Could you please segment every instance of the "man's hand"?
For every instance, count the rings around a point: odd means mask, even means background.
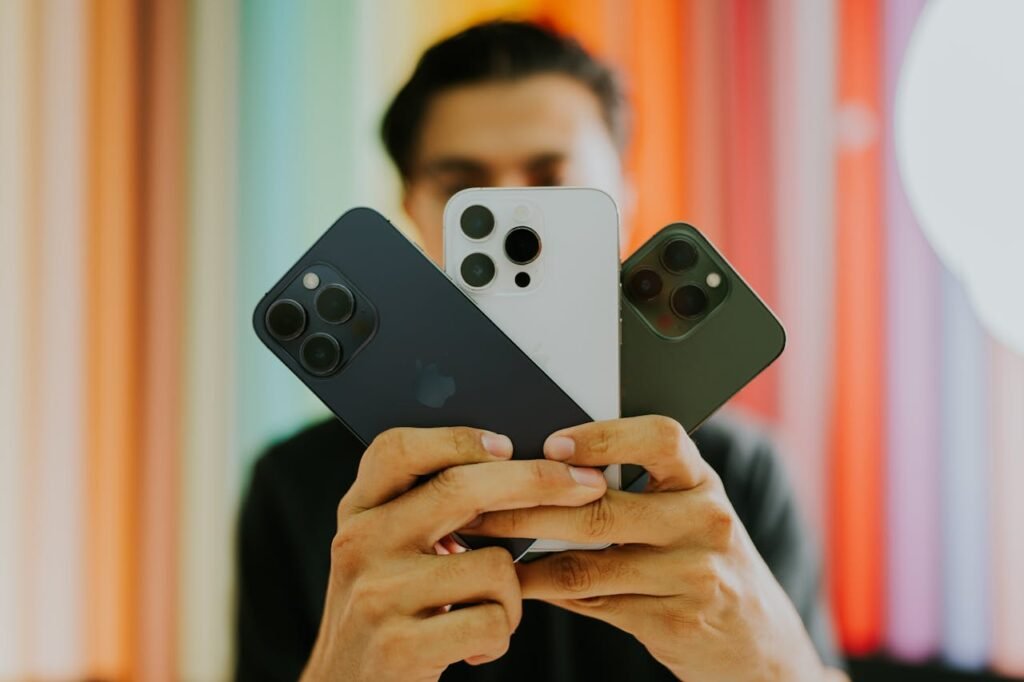
[[[447,536],[485,512],[542,505],[579,506],[603,495],[607,487],[600,471],[548,460],[510,461],[513,446],[507,437],[467,428],[395,429],[378,436],[362,457],[357,478],[338,506],[338,529],[331,548],[331,568],[323,617],[315,647],[302,679],[309,680],[436,680],[448,665],[463,660],[475,665],[503,656],[521,617],[521,592],[510,554],[499,547],[460,553]],[[465,608],[449,609],[452,604],[469,604]],[[434,475],[419,486],[420,477]]]
[[[581,425],[552,435],[545,444],[546,458],[581,466],[601,466],[616,463],[642,464],[651,475],[647,493],[611,491],[591,503],[573,508],[545,507],[487,513],[471,533],[503,537],[544,537],[576,542],[607,542],[622,545],[600,551],[569,551],[517,567],[524,598],[542,599],[572,611],[603,620],[637,637],[651,654],[683,680],[824,680],[827,675],[794,607],[753,545],[726,496],[722,483],[679,424],[665,417],[650,416]]]

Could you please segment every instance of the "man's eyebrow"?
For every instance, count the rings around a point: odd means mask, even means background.
[[[553,152],[545,152],[534,155],[527,160],[526,167],[532,169],[553,165],[557,165],[565,160],[566,156],[563,152],[551,151]]]
[[[456,173],[477,174],[486,172],[486,166],[481,163],[465,157],[441,157],[428,161],[421,166],[420,171],[425,174]]]

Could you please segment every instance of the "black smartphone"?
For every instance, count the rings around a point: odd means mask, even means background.
[[[541,458],[545,438],[556,430],[590,421],[590,417],[429,260],[384,217],[369,208],[354,208],[339,218],[257,304],[252,321],[258,337],[365,445],[390,427],[470,426],[505,434],[513,441],[515,459]],[[470,547],[497,545],[505,547],[517,561],[535,540],[469,537],[461,538]]]
[[[782,323],[712,244],[691,224],[675,223],[663,228],[627,259],[622,268],[621,389],[623,417],[657,413],[674,418],[690,433],[782,354],[786,342]],[[636,466],[623,466],[622,489],[636,489],[642,486],[644,470]]]

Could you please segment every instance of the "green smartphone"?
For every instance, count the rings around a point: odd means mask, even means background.
[[[692,224],[676,223],[664,227],[641,247],[622,265],[621,404],[623,417],[657,413],[677,420],[690,433],[779,356],[785,346],[785,331],[775,315],[710,242]],[[645,472],[639,466],[623,466],[622,489],[638,489]]]

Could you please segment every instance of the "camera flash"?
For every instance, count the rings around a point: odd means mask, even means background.
[[[529,217],[529,208],[524,205],[518,205],[514,210],[514,219],[519,222],[526,221]]]
[[[302,282],[304,287],[309,290],[314,290],[319,286],[320,280],[319,276],[314,272],[307,272],[303,277]]]
[[[707,275],[706,280],[707,285],[712,288],[717,288],[721,283],[722,279],[720,274],[716,272],[712,272]]]

